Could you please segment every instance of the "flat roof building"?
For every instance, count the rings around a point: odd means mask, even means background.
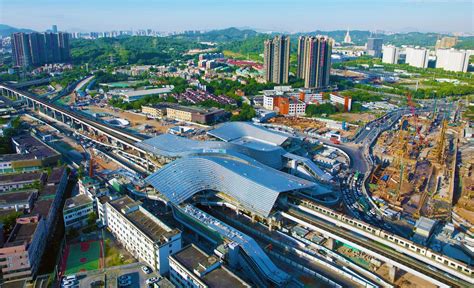
[[[251,286],[233,273],[225,267],[217,256],[210,256],[193,244],[190,244],[177,253],[169,257],[170,265],[170,281],[179,287],[198,287],[203,288],[207,287],[211,288],[216,287],[242,288]]]
[[[168,256],[178,252],[181,248],[181,231],[171,228],[157,218],[141,206],[141,202],[134,200],[127,196],[125,196],[105,203],[105,213],[101,216],[108,218],[102,223],[107,223],[107,227],[122,245],[135,257],[151,266],[154,270],[158,270],[163,274],[167,273],[169,269],[169,263]]]
[[[44,173],[40,172],[33,172],[31,173],[12,174],[4,175],[0,175],[0,192],[3,192],[15,189],[19,189],[26,188],[34,184],[34,183],[43,184],[48,176]]]
[[[61,156],[57,151],[48,146],[38,139],[28,134],[24,134],[12,138],[12,142],[16,152],[16,154],[8,154],[0,155],[0,174],[4,173],[25,172],[38,170],[45,166],[56,165]]]
[[[63,210],[63,215],[64,223],[66,230],[79,228],[84,227],[87,223],[90,215],[94,213],[94,209],[93,200],[84,194],[82,194],[66,199]]]
[[[14,227],[9,237],[0,250],[0,264],[3,280],[8,281],[19,279],[31,279],[36,275],[43,254],[47,236],[45,221],[41,220],[38,216],[32,216],[30,217],[26,217],[18,218]]]
[[[217,122],[225,118],[227,114],[226,110],[216,108],[204,109],[194,107],[180,106],[175,106],[171,107],[166,107],[166,114],[167,118],[181,121],[201,123],[202,124],[208,124]]]
[[[124,101],[127,102],[132,102],[140,99],[146,96],[153,95],[166,95],[171,93],[174,87],[175,86],[169,85],[171,86],[166,87],[150,89],[139,90],[125,91],[109,92],[109,94],[118,96],[123,97]]]

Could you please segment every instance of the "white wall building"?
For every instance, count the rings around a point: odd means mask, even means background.
[[[436,49],[436,56],[437,57],[436,64],[436,68],[440,68],[448,71],[463,72],[467,72],[469,64],[469,58],[471,54],[470,51],[463,50],[449,49]]]
[[[352,101],[351,97],[338,95],[339,94],[330,93],[330,101],[335,104],[340,104],[344,106],[345,111],[351,111]]]
[[[392,45],[386,45],[388,46],[383,46],[383,52],[382,61],[383,63],[392,64],[397,64],[399,59],[399,48]]]
[[[169,257],[170,267],[170,280],[176,287],[197,288],[213,287],[242,288],[251,287],[251,286],[223,266],[219,258],[214,255],[210,256],[194,245],[191,244],[174,255]]]
[[[159,271],[163,274],[169,272],[169,262],[168,257],[181,250],[181,232],[177,229],[172,229],[141,206],[141,202],[135,201],[128,196],[124,196],[115,200],[105,203],[106,213],[101,214],[107,217],[105,222],[112,233],[132,255],[140,260],[145,262],[154,269]]]
[[[90,215],[94,213],[94,208],[93,201],[87,195],[81,194],[74,197],[66,199],[66,201],[63,210],[63,217],[66,230],[74,228],[80,228],[86,225],[88,221]]]
[[[413,47],[409,47],[407,48],[406,49],[406,63],[411,66],[421,68],[427,68],[428,66],[429,54],[427,49],[425,48]]]

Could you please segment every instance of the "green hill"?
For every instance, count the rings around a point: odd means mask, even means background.
[[[18,28],[14,27],[4,24],[0,24],[0,36],[2,37],[6,37],[11,36],[11,34],[19,32],[34,32],[34,31],[30,29]]]

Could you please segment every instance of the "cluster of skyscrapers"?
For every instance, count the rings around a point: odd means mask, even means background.
[[[32,32],[34,33],[14,33],[12,36],[12,40],[13,60],[16,66],[22,67],[39,66],[44,64],[68,62],[70,59],[70,47],[69,42],[70,34],[61,32],[57,33],[46,32],[42,33]]]
[[[331,62],[331,55],[333,40],[327,37],[321,36],[300,36],[298,40],[297,71],[296,76],[301,79],[305,79],[305,88],[322,88],[329,86],[329,78]],[[289,69],[290,63],[290,38],[287,36],[277,36],[264,42],[264,58],[265,80],[271,82],[278,84],[284,84],[288,82]]]

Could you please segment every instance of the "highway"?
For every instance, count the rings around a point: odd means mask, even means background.
[[[51,103],[47,100],[39,98],[33,94],[15,89],[4,85],[0,85],[0,88],[5,87],[5,89],[10,90],[43,105],[59,112],[71,118],[73,118],[87,125],[92,127],[98,131],[102,132],[114,138],[131,147],[135,147],[135,142],[141,141],[145,139],[143,136],[126,132],[122,129],[117,129],[117,128],[105,123],[100,123],[96,120],[91,117],[85,115],[71,110],[65,107]]]
[[[309,224],[331,233],[339,237],[346,239],[350,239],[350,241],[375,253],[416,271],[440,282],[448,285],[452,287],[469,287],[470,284],[462,280],[456,279],[450,276],[448,277],[441,272],[434,268],[432,268],[426,264],[416,260],[411,257],[401,253],[399,253],[388,247],[370,240],[339,227],[318,219],[311,215],[296,209],[290,208],[287,213],[296,218],[300,219]]]

